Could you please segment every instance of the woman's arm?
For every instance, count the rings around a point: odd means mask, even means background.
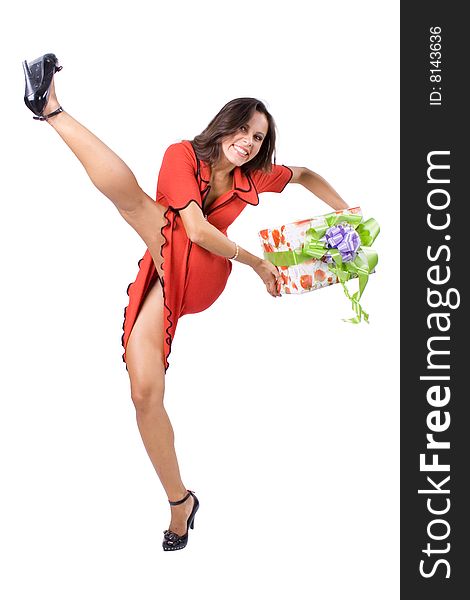
[[[184,209],[179,211],[184,226],[189,239],[194,243],[206,249],[215,254],[229,258],[235,255],[236,249],[235,242],[231,241],[222,233],[205,219],[201,210],[195,203],[192,203]],[[239,247],[238,261],[253,267],[261,259]]]
[[[338,210],[348,208],[347,204],[331,186],[326,180],[316,173],[305,167],[289,167],[293,173],[293,175],[289,183],[299,183],[335,210]]]
[[[194,243],[215,254],[228,258],[234,257],[236,250],[236,243],[230,240],[221,232],[204,218],[201,209],[193,202],[179,212],[188,237]],[[268,292],[273,296],[280,295],[277,285],[280,275],[277,269],[269,262],[251,253],[239,246],[239,251],[236,261],[251,266],[254,270],[261,278],[265,284]]]

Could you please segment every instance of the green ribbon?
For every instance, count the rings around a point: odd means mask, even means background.
[[[379,224],[373,218],[363,221],[361,215],[353,214],[343,214],[331,213],[324,216],[325,223],[319,226],[310,228],[306,231],[304,243],[299,247],[291,251],[269,252],[264,252],[264,257],[276,266],[293,266],[315,258],[319,260],[327,253],[333,258],[333,262],[328,264],[329,270],[335,274],[342,285],[346,297],[351,301],[353,310],[356,316],[349,319],[342,319],[348,322],[358,324],[363,318],[368,324],[369,316],[362,307],[359,301],[368,282],[369,276],[378,263],[378,253],[370,247],[380,232]],[[336,249],[328,247],[326,241],[322,239],[329,228],[340,223],[345,222],[352,226],[359,235],[361,242],[354,260],[343,263],[340,252]],[[346,285],[346,281],[357,276],[359,283],[359,290],[351,295]]]

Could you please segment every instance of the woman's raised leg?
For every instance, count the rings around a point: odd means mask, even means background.
[[[161,235],[161,228],[164,223],[164,208],[151,199],[140,187],[134,175],[124,161],[90,131],[73,118],[70,114],[64,111],[47,120],[69,147],[83,165],[92,182],[105,196],[111,200],[125,220],[135,229],[148,247],[158,272],[162,276],[160,247],[164,241]],[[55,86],[53,77],[47,104],[43,114],[48,114],[56,109],[59,105],[55,91]]]
[[[158,278],[147,295],[137,317],[126,347],[126,362],[131,382],[131,394],[136,410],[137,423],[146,449],[154,467],[170,500],[178,500],[186,495],[186,489],[182,482],[174,446],[174,432],[163,404],[165,375],[163,345],[164,326],[163,294],[160,282]],[[81,162],[94,185],[115,204],[119,212],[144,240],[153,258],[158,274],[162,276],[160,248],[164,240],[160,232],[165,220],[163,207],[152,200],[139,186],[131,170],[112,150],[64,110],[47,121],[57,132]],[[187,522],[194,501],[191,495],[183,504],[171,507],[171,523],[169,528],[179,535],[185,535]],[[52,81],[48,102],[43,114],[49,114],[59,106]]]
[[[186,496],[186,489],[181,479],[179,468],[174,446],[174,432],[164,405],[165,374],[164,363],[164,346],[163,342],[164,330],[164,309],[161,283],[158,278],[147,294],[131,332],[126,348],[126,360],[131,386],[131,394],[136,410],[136,419],[145,448],[165,490],[169,500],[178,500]],[[194,500],[191,495],[183,504],[171,507],[171,522],[169,528],[179,535],[185,535],[187,527],[187,520],[192,509]]]

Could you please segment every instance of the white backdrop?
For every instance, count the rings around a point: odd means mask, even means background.
[[[29,0],[7,8],[2,39],[2,217],[1,221],[2,319],[1,438],[0,595],[8,600],[149,599],[178,596],[218,600],[303,597],[325,600],[398,598],[399,437],[398,356],[399,87],[398,2],[345,1],[236,2],[81,2],[41,7]],[[250,267],[236,263],[224,293],[208,311],[180,319],[169,362],[165,403],[176,434],[176,447],[185,486],[196,491],[201,503],[186,550],[164,554],[160,544],[170,516],[166,496],[148,458],[138,433],[120,341],[127,285],[134,280],[145,245],[106,198],[93,187],[80,163],[48,124],[35,121],[23,103],[24,83],[21,62],[54,51],[65,68],[55,77],[59,100],[67,111],[93,131],[126,161],[147,193],[154,197],[160,161],[168,144],[197,135],[229,99],[250,95],[265,100],[278,125],[278,163],[308,167],[324,176],[351,206],[359,205],[382,225],[378,240],[379,264],[363,298],[372,323],[353,326],[340,320],[352,313],[339,285],[308,294],[273,299]],[[289,185],[282,194],[262,194],[259,207],[248,207],[228,231],[229,238],[259,256],[257,230],[330,211],[329,207],[300,186]]]

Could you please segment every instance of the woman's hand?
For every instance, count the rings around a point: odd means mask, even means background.
[[[264,259],[260,259],[253,267],[254,271],[259,275],[265,284],[268,292],[274,297],[281,296],[280,289],[281,276],[277,268],[270,262]]]

